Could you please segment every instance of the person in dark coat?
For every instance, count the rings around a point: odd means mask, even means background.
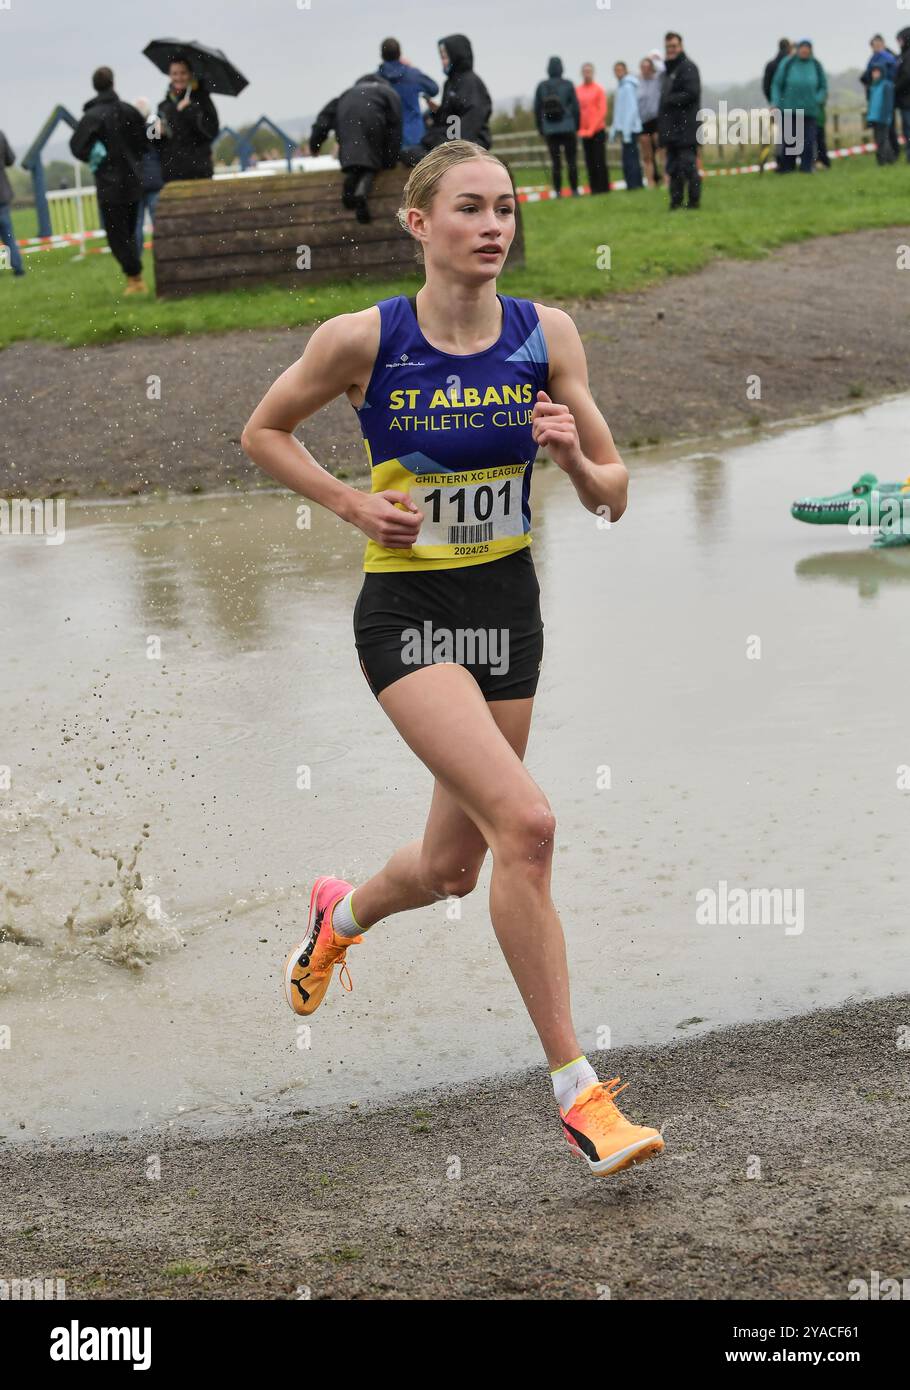
[[[82,116],[71,138],[69,148],[76,159],[88,163],[94,174],[98,207],[110,249],[127,277],[126,293],[143,292],[146,288],[141,276],[141,262],[136,249],[136,225],[142,189],[141,161],[145,146],[145,127],[142,117],[135,107],[119,99],[114,88],[114,77],[110,67],[99,67],[92,76],[96,95],[84,104]]]
[[[160,164],[164,183],[181,180],[213,178],[212,144],[218,133],[220,124],[216,109],[204,85],[196,80],[188,64],[183,59],[175,59],[169,66],[170,87],[158,108],[160,127]]]
[[[368,199],[376,171],[385,168],[395,168],[402,143],[402,102],[395,88],[378,73],[368,73],[324,107],[317,117],[311,132],[309,144],[311,154],[318,154],[330,131],[334,129],[338,143],[338,157],[344,176],[342,204],[355,210],[358,222],[371,222]]]
[[[22,257],[14,231],[12,221],[12,211],[13,191],[5,170],[14,164],[15,156],[4,134],[0,130],[0,241],[9,249],[10,266],[15,276],[19,277],[25,274]]]
[[[667,153],[666,169],[670,182],[670,211],[683,207],[684,193],[688,187],[688,208],[695,209],[700,206],[701,180],[697,167],[698,115],[701,99],[700,71],[684,52],[681,35],[672,31],[665,35],[666,66],[662,78],[660,108],[658,114],[658,131],[660,143]]]
[[[401,57],[400,43],[392,37],[383,41],[381,48],[382,62],[377,70],[380,76],[391,83],[400,96],[402,105],[402,147],[417,145],[421,141],[425,127],[423,114],[420,108],[420,94],[432,99],[439,93],[439,87],[436,81]]]
[[[778,52],[765,66],[762,82],[762,88],[765,99],[770,102],[774,76],[781,62],[793,52],[793,44],[788,38],[780,38]]]
[[[873,65],[878,66],[884,80],[890,80],[896,83],[897,73],[900,62],[900,57],[888,48],[882,35],[877,33],[870,41],[871,54],[866,68],[858,80],[865,86],[868,102],[871,86]],[[889,129],[889,138],[895,161],[899,158],[900,148],[896,124],[898,108],[895,103],[894,111]]]
[[[537,85],[534,101],[534,114],[538,132],[547,144],[550,154],[553,185],[557,198],[561,195],[562,174],[561,155],[565,154],[568,180],[572,196],[579,196],[577,162],[577,134],[580,123],[580,107],[574,85],[563,76],[563,65],[559,56],[552,56],[548,63],[548,77]]]
[[[441,102],[434,108],[432,103],[426,130],[419,145],[403,148],[400,160],[410,167],[416,164],[425,154],[446,140],[460,138],[490,149],[492,144],[489,122],[492,111],[492,103],[488,90],[473,68],[473,50],[468,37],[455,33],[439,40],[439,53],[446,79]]]
[[[900,115],[907,159],[910,161],[910,26],[901,30],[897,35],[897,41],[900,46],[900,54],[896,70],[894,99],[895,105],[895,118]]]

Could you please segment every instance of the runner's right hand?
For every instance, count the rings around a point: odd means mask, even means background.
[[[354,523],[371,539],[385,548],[410,548],[414,543],[423,520],[423,514],[414,504],[407,493],[388,489],[383,491],[364,495]],[[407,510],[402,510],[397,503],[403,503]]]

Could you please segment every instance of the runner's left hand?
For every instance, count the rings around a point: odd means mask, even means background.
[[[532,414],[532,436],[539,447],[545,447],[556,464],[566,472],[580,464],[583,457],[574,417],[566,406],[553,402],[544,390],[539,390]]]

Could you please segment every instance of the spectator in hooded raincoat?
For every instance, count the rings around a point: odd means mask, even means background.
[[[448,139],[461,138],[490,150],[492,143],[489,122],[492,111],[492,101],[483,80],[474,72],[473,50],[469,38],[460,34],[453,34],[439,40],[439,54],[446,78],[441,101],[438,106],[431,106],[431,114],[426,122],[426,129],[419,144],[403,148],[400,161],[412,167],[429,151]]]
[[[561,195],[562,178],[561,155],[565,153],[568,180],[572,196],[579,196],[577,165],[577,134],[580,123],[580,107],[574,86],[563,75],[564,70],[560,57],[552,56],[548,63],[548,77],[539,83],[534,97],[534,113],[538,132],[546,142],[550,153],[553,184],[557,197]]]
[[[331,130],[335,131],[338,143],[338,159],[344,175],[342,202],[346,208],[355,210],[358,222],[371,222],[368,200],[376,171],[396,167],[402,144],[402,102],[395,87],[378,73],[368,73],[326,105],[316,118],[309,140],[310,152],[316,156]]]

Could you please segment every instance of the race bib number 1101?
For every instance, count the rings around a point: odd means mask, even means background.
[[[413,548],[416,553],[419,549],[493,543],[524,535],[524,526],[521,502],[525,463],[512,466],[458,473],[445,473],[419,476],[410,492],[411,498],[425,515]]]

